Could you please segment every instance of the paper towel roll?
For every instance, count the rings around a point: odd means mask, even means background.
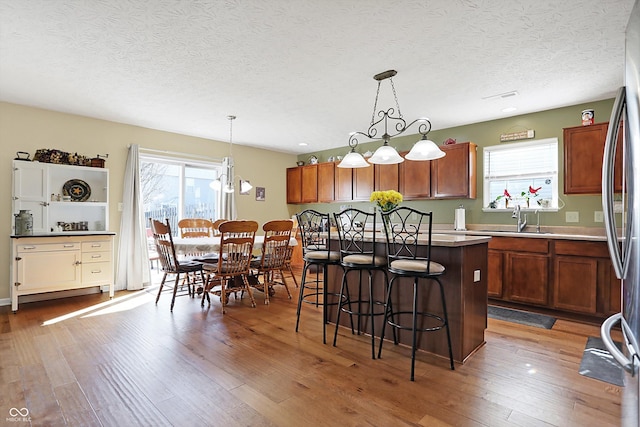
[[[459,208],[455,210],[454,223],[454,229],[457,230],[466,230],[465,217],[465,209],[463,208]]]

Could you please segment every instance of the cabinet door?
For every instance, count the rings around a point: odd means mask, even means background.
[[[374,189],[377,191],[381,191],[392,190],[399,191],[399,164],[384,165],[376,164],[374,166]]]
[[[598,304],[598,312],[604,313],[607,317],[617,313],[621,312],[622,302],[622,283],[616,276],[611,260],[607,258],[598,260],[598,292],[599,298],[602,302],[602,308]]]
[[[596,308],[597,264],[597,259],[571,256],[556,256],[554,264],[555,277],[554,280],[554,308],[562,309],[589,314],[596,314]]]
[[[433,161],[431,174],[432,184],[432,197],[437,198],[476,198],[476,145],[470,142],[457,144],[447,145],[440,147],[446,154],[445,157]]]
[[[349,168],[341,168],[335,167],[335,190],[334,201],[351,201],[353,198],[353,169]]]
[[[16,281],[21,283],[18,287],[18,293],[28,293],[39,290],[46,291],[52,291],[60,289],[70,289],[80,286],[81,271],[80,266],[80,250],[71,250],[69,251],[61,250],[59,251],[51,251],[33,252],[27,253],[21,252],[17,255],[20,259],[16,264],[17,272]]]
[[[14,161],[13,166],[13,214],[17,213],[21,210],[29,210],[33,216],[33,232],[46,232],[50,231],[48,226],[47,213],[50,198],[47,178],[47,165],[36,162],[26,162]],[[12,230],[15,224],[12,216]]]
[[[431,161],[412,161],[406,160],[399,165],[399,180],[400,192],[405,200],[429,198],[431,195]]]
[[[335,198],[335,163],[331,162],[327,162],[318,164],[318,202],[333,202]]]
[[[357,168],[353,169],[353,200],[358,201],[369,201],[374,187],[374,167],[366,167],[364,168]]]
[[[302,180],[301,199],[302,203],[314,203],[318,201],[318,170],[317,165],[308,165],[302,167]]]
[[[302,199],[302,167],[295,167],[293,168],[287,168],[287,204],[297,204],[301,203]]]
[[[506,270],[506,278],[508,289],[508,299],[512,301],[542,305],[547,305],[548,301],[548,286],[549,278],[548,257],[545,255],[513,252],[505,254]]]
[[[609,123],[600,123],[595,125],[565,128],[563,132],[564,146],[564,194],[601,194],[602,166],[604,146]],[[619,143],[615,159],[614,174],[614,191],[621,192],[622,174],[622,144]]]
[[[488,273],[487,277],[488,283],[488,296],[492,298],[497,298],[499,299],[503,297],[503,256],[504,256],[503,252],[489,249],[488,252]]]

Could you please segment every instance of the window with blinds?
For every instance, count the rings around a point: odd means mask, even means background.
[[[558,203],[558,141],[556,137],[547,139],[487,147],[483,148],[484,162],[484,176],[483,207],[497,209],[511,209],[518,205],[522,208],[539,209],[557,209]]]

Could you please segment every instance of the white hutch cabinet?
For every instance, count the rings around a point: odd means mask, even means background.
[[[25,161],[13,161],[13,192],[12,209],[14,214],[22,210],[30,210],[33,216],[33,235],[11,235],[12,253],[10,290],[12,311],[18,311],[18,296],[93,287],[108,287],[110,298],[114,293],[114,233],[108,231],[109,191],[109,170],[102,168],[62,165]],[[65,184],[69,190],[70,183],[80,183],[84,192],[90,192],[89,196],[75,197],[76,201],[57,201],[57,194],[63,195]],[[58,223],[71,224],[85,223],[88,229],[72,231],[68,228],[59,228]],[[12,231],[15,226],[12,214]]]

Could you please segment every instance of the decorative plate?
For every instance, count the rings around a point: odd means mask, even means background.
[[[89,185],[84,181],[77,179],[73,179],[66,182],[63,186],[63,195],[70,196],[72,201],[79,201],[83,202],[89,199],[91,193],[91,189]]]

